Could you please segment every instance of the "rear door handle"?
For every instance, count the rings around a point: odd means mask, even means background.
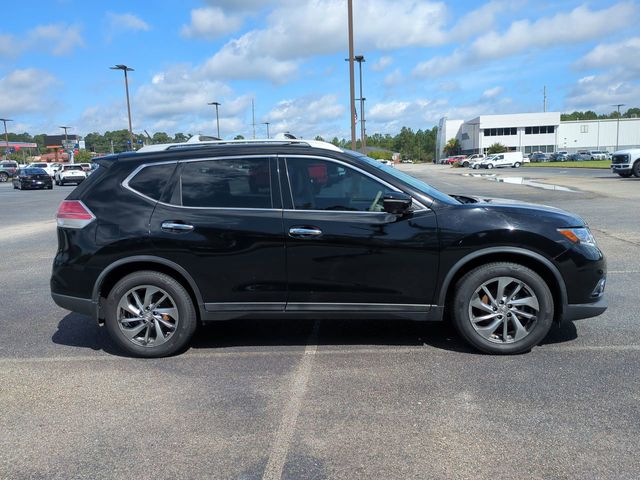
[[[289,236],[297,238],[306,238],[317,237],[322,235],[322,231],[316,227],[291,227],[289,230]]]
[[[161,229],[164,231],[174,233],[184,233],[192,231],[195,226],[187,224],[168,221],[166,221],[161,224]]]

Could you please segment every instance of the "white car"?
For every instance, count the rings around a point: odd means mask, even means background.
[[[62,165],[60,169],[56,171],[54,178],[56,185],[63,185],[71,183],[79,184],[87,178],[87,174],[84,170],[81,165],[77,164],[69,164],[65,165]]]
[[[488,157],[479,163],[479,168],[485,168],[490,169],[495,168],[508,167],[519,168],[523,163],[531,161],[527,158],[523,158],[522,152],[514,151],[516,152],[505,152]]]
[[[475,168],[474,167],[474,165],[480,162],[486,158],[485,154],[484,154],[478,153],[480,154],[473,154],[469,156],[461,162],[463,167]]]
[[[55,166],[56,164],[49,162],[35,162],[28,165],[28,168],[40,168],[45,170],[49,176],[53,178],[55,173]]]

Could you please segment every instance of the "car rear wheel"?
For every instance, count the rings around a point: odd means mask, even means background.
[[[187,346],[195,331],[197,322],[195,307],[188,293],[180,283],[168,275],[153,271],[140,271],[126,276],[115,285],[108,296],[105,307],[105,325],[112,339],[129,354],[135,356],[152,358],[169,356],[179,352]]]
[[[3,172],[0,172],[0,182],[7,182],[9,177],[7,173]]]
[[[544,339],[552,325],[554,308],[552,295],[545,281],[533,270],[515,263],[500,262],[480,266],[466,274],[457,284],[453,305],[453,322],[460,335],[474,347],[484,352],[496,354],[514,354],[528,351]]]
[[[513,166],[515,167],[513,168],[518,168],[522,165],[521,164],[520,162],[515,162]]]
[[[490,169],[494,168],[493,164],[489,163],[490,164],[487,164],[486,168],[489,169]]]

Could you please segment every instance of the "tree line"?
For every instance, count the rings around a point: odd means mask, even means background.
[[[397,135],[375,133],[366,137],[366,142],[368,154],[378,158],[390,159],[392,152],[399,152],[402,158],[411,159],[415,161],[431,161],[434,157],[437,127],[424,130],[420,129],[416,131],[408,127],[402,127]],[[103,135],[95,131],[84,136],[86,151],[99,154],[118,153],[131,150],[129,134],[127,129],[112,131],[106,131]],[[188,141],[192,134],[178,133],[172,136],[164,132],[157,132],[152,135],[142,134],[134,134],[136,145],[146,144],[177,143]],[[45,134],[31,135],[25,132],[20,134],[8,133],[8,141],[37,143],[39,153],[47,153],[45,146]],[[343,138],[334,137],[330,142],[342,148],[351,148],[351,141]],[[357,149],[361,150],[361,141],[357,140]],[[234,139],[243,139],[242,135],[237,135]],[[316,139],[325,141],[322,137],[316,137]]]
[[[598,114],[590,110],[584,111],[575,111],[571,113],[565,113],[561,114],[561,121],[584,120],[610,119],[625,118],[640,118],[640,108],[634,107],[635,108],[629,108],[625,113],[615,110],[607,114]]]

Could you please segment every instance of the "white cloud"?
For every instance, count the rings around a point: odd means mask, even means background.
[[[567,95],[565,101],[565,109],[570,110],[578,109],[581,110],[587,109],[601,112],[609,112],[613,110],[612,104],[623,103],[632,106],[637,105],[640,94],[640,85],[633,79],[627,81],[621,73],[624,68],[606,72],[601,75],[591,75],[580,78]]]
[[[273,134],[286,131],[308,138],[313,138],[317,135],[326,135],[326,132],[337,131],[338,127],[332,126],[332,122],[342,120],[346,114],[345,105],[339,103],[336,95],[328,94],[318,98],[310,96],[280,101],[275,106],[262,121],[270,121],[270,130]]]
[[[107,15],[112,29],[117,30],[144,31],[150,30],[150,25],[139,17],[131,13],[126,13],[118,14],[109,12]]]
[[[389,56],[381,56],[377,61],[372,64],[371,69],[376,72],[379,72],[384,70],[388,67],[393,63],[393,58]]]
[[[493,31],[480,36],[469,47],[456,49],[448,56],[438,56],[417,65],[413,71],[416,76],[423,77],[440,75],[484,62],[506,57],[525,51],[536,49],[557,47],[562,45],[578,43],[594,39],[618,30],[634,21],[637,11],[636,4],[629,2],[622,2],[600,10],[592,10],[585,6],[580,6],[567,13],[558,13],[551,17],[544,17],[535,21],[523,20],[514,21],[504,33]],[[545,32],[539,35],[534,32]]]
[[[386,87],[392,87],[398,84],[403,80],[403,76],[400,70],[401,69],[396,69],[387,75],[386,75],[383,81],[383,85]]]
[[[491,29],[495,27],[497,16],[506,14],[506,11],[513,10],[525,3],[521,0],[506,1],[502,0],[493,0],[482,5],[478,8],[469,12],[460,18],[452,29],[449,35],[449,40],[461,40],[466,39]]]
[[[484,99],[493,99],[498,96],[502,93],[504,89],[500,86],[498,86],[491,88],[487,89],[483,92],[482,97]]]
[[[18,56],[29,50],[44,51],[57,56],[69,54],[77,47],[84,47],[84,42],[79,25],[71,25],[62,23],[37,26],[25,33],[18,36],[7,34],[0,35],[0,55],[5,56]]]
[[[220,7],[204,7],[191,10],[191,24],[183,26],[181,32],[184,37],[194,37],[208,39],[214,39],[233,32],[241,27],[243,20],[241,16],[237,15],[227,15]]]
[[[17,116],[33,112],[39,112],[52,107],[53,103],[50,95],[48,95],[50,88],[56,84],[56,80],[54,76],[43,70],[30,68],[26,69],[14,70],[4,77],[0,77],[0,103],[3,113],[8,116]]]
[[[598,69],[607,67],[624,65],[626,68],[630,68],[636,71],[640,66],[640,37],[634,37],[615,43],[599,44],[576,63],[577,68],[588,69]]]

